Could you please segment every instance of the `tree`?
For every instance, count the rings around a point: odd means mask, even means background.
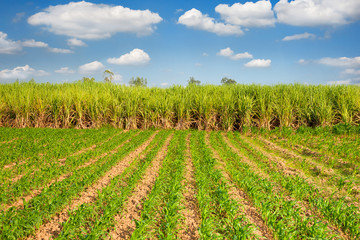
[[[104,80],[106,82],[111,83],[114,77],[114,73],[109,70],[105,70],[103,74]]]
[[[129,82],[130,86],[142,87],[146,87],[147,85],[147,79],[142,77],[141,78],[139,77],[135,77],[137,78],[132,77]]]
[[[238,83],[234,80],[226,77],[223,77],[221,81],[221,84],[226,85],[235,84]]]
[[[196,80],[194,77],[190,77],[190,79],[188,81],[188,85],[200,85],[201,84],[200,80]]]

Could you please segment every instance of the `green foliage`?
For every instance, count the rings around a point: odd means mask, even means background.
[[[0,207],[2,211],[0,219],[0,239],[21,239],[34,238],[33,234],[43,225],[61,215],[63,221],[56,223],[59,231],[49,232],[50,238],[63,239],[110,239],[119,218],[134,211],[142,217],[134,219],[136,229],[130,228],[115,237],[125,239],[132,233],[131,239],[181,239],[184,233],[204,239],[260,239],[264,238],[283,239],[360,239],[360,214],[358,210],[358,196],[360,157],[358,128],[348,124],[341,124],[334,127],[300,128],[296,131],[288,126],[272,130],[258,129],[245,135],[237,131],[224,132],[216,131],[174,131],[170,130],[148,131],[123,131],[111,128],[92,129],[10,128],[0,128]],[[194,232],[187,228],[185,218],[189,205],[199,226]],[[92,193],[91,186],[99,187],[94,197],[87,198],[83,204],[77,204],[79,197]],[[147,171],[153,178],[143,177]],[[203,117],[207,116],[207,111],[202,109]],[[136,197],[137,201],[130,201],[131,196]],[[131,153],[134,158],[125,159]],[[141,192],[141,199],[135,189]],[[17,207],[7,207],[10,203]],[[145,146],[140,152],[139,146]],[[142,145],[151,138],[147,145]],[[105,175],[107,180],[101,179]],[[189,193],[193,194],[190,200]]]
[[[190,77],[190,79],[188,81],[188,85],[200,85],[201,83],[201,81],[200,80],[196,80],[194,77]]]
[[[140,87],[146,87],[147,85],[147,79],[142,77],[135,77],[137,78],[132,77],[129,81],[129,85],[131,86]]]
[[[111,126],[128,129],[170,128],[181,129],[202,129],[241,130],[245,128],[257,127],[269,129],[290,127],[296,129],[302,126],[321,127],[328,127],[341,123],[355,126],[360,124],[360,86],[330,86],[280,85],[268,86],[233,84],[225,86],[202,85],[198,86],[191,84],[192,87],[174,86],[167,88],[156,88],[132,87],[93,81],[94,79],[84,78],[84,80],[74,83],[55,84],[45,83],[31,83],[25,82],[0,85],[0,126],[23,127],[88,128],[96,128],[104,126]],[[144,78],[133,79],[133,86],[142,85],[146,83]]]
[[[221,80],[221,84],[224,85],[228,85],[234,84],[238,83],[234,80],[226,77],[223,77]]]

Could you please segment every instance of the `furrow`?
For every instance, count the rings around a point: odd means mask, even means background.
[[[121,131],[110,137],[104,141],[97,145],[95,144],[91,146],[80,150],[64,158],[58,160],[59,163],[63,163],[64,164],[69,157],[73,157],[81,154],[88,151],[93,150],[96,148],[101,146],[106,143],[110,141],[115,137],[128,131],[129,130],[123,130],[125,131]]]
[[[229,194],[230,197],[240,203],[243,208],[243,210],[246,214],[246,219],[258,228],[253,232],[261,238],[274,239],[272,231],[269,229],[264,220],[259,213],[252,203],[251,199],[247,195],[244,191],[236,187],[236,185],[233,181],[232,178],[225,169],[226,168],[226,164],[221,157],[217,151],[211,146],[209,138],[209,134],[206,134],[205,140],[207,145],[212,152],[215,159],[217,159],[219,164],[218,169],[220,170],[227,181],[230,189]]]
[[[5,211],[12,207],[22,207],[24,203],[30,200],[41,193],[44,188],[48,188],[49,187],[53,184],[57,182],[60,182],[69,177],[74,173],[67,173],[51,181],[44,187],[42,187],[33,191],[29,194],[14,202],[5,206],[4,206],[3,210]],[[93,159],[90,159],[89,161],[82,165],[77,167],[75,170],[78,170],[86,167],[97,162],[98,160],[104,158],[102,157],[109,156],[115,154],[118,150],[131,140],[132,139],[128,139],[122,143],[108,153],[104,153],[101,155]],[[139,132],[135,134],[134,133],[133,137],[137,136],[140,132]],[[21,179],[22,175],[17,179],[17,180]]]
[[[360,197],[360,193],[350,195],[348,191],[351,190],[356,190],[357,186],[347,186],[341,189],[338,188],[334,183],[334,181],[338,181],[343,178],[335,173],[334,169],[328,168],[313,161],[308,158],[300,156],[288,149],[283,148],[274,143],[263,138],[259,139],[266,144],[270,149],[280,152],[290,157],[291,161],[295,160],[299,162],[307,161],[308,165],[312,166],[311,169],[314,173],[323,174],[321,178],[317,178],[312,176],[305,175],[305,174],[300,167],[290,168],[284,159],[280,157],[270,154],[265,151],[262,151],[265,156],[272,159],[280,164],[282,169],[291,169],[291,171],[297,174],[304,179],[310,184],[319,189],[322,193],[328,197],[333,196],[337,197],[338,199],[343,198],[360,209],[360,202],[359,204]],[[250,141],[243,137],[243,140],[248,142]],[[260,148],[255,143],[254,147]]]
[[[146,171],[142,179],[135,189],[125,205],[124,210],[121,214],[115,216],[115,220],[116,224],[114,230],[110,232],[110,237],[113,239],[129,239],[136,227],[134,220],[140,220],[141,214],[143,207],[143,203],[148,195],[151,191],[159,174],[159,171],[162,165],[164,159],[167,154],[169,145],[173,135],[170,135],[166,140],[165,144],[157,154],[154,160],[151,165]]]
[[[95,200],[99,191],[110,183],[111,179],[121,174],[141,152],[143,152],[150,143],[157,133],[154,133],[149,139],[138,148],[134,151],[130,153],[120,162],[115,166],[110,169],[105,175],[98,180],[93,185],[89,187],[83,192],[79,196],[79,197],[71,201],[71,203],[55,216],[47,223],[41,226],[36,232],[34,237],[30,237],[30,239],[48,239],[52,236],[57,236],[61,231],[61,223],[67,220],[69,216],[67,212],[74,210],[82,204],[91,202]]]
[[[186,152],[185,157],[186,155],[185,170],[185,178],[182,183],[184,189],[183,194],[182,204],[186,207],[179,212],[185,217],[181,225],[182,227],[179,232],[179,238],[187,240],[195,239],[199,239],[199,235],[198,231],[201,221],[200,212],[197,199],[196,200],[197,188],[194,173],[194,167],[191,156],[190,149],[190,136],[189,134],[186,140],[187,144]]]
[[[317,186],[317,184],[310,180],[309,179],[303,172],[296,168],[292,168],[288,166],[287,165],[286,161],[281,158],[274,155],[270,154],[263,149],[257,145],[253,143],[248,141],[247,137],[240,136],[241,138],[242,139],[250,145],[257,151],[264,155],[269,161],[275,163],[280,171],[285,175],[297,175],[315,186]],[[334,225],[332,224],[322,216],[321,212],[313,207],[307,202],[303,200],[299,200],[301,201],[297,201],[297,203],[301,208],[305,214],[303,215],[308,216],[315,216],[323,222],[328,225],[328,229],[332,232],[334,232],[338,234],[344,239],[349,239],[347,235],[340,229]],[[281,190],[285,191],[287,190],[283,189]]]

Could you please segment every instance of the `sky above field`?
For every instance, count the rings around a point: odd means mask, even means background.
[[[360,0],[320,0],[224,1],[212,0],[192,1],[164,0],[82,1],[76,2],[52,0],[53,1],[0,0],[0,83],[7,83],[15,80],[28,81],[32,78],[37,82],[71,82],[86,77],[94,77],[98,81],[103,81],[103,72],[107,69],[114,73],[114,83],[127,84],[130,78],[138,76],[147,78],[149,86],[157,86],[186,85],[190,76],[206,84],[219,84],[223,76],[233,79],[240,83],[272,84],[285,83],[326,84],[360,84]]]

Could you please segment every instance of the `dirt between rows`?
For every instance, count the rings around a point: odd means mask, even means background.
[[[307,182],[320,190],[324,195],[328,197],[332,196],[331,193],[334,193],[334,197],[341,198],[345,197],[345,200],[357,207],[360,211],[360,203],[359,201],[360,197],[360,193],[353,196],[349,195],[345,188],[339,191],[338,188],[330,184],[326,179],[337,178],[341,178],[340,174],[336,174],[334,170],[315,162],[311,160],[307,157],[302,157],[298,155],[294,152],[288,149],[283,148],[272,142],[261,137],[258,139],[263,142],[267,145],[269,149],[285,154],[285,156],[289,156],[291,160],[295,159],[299,161],[305,160],[313,166],[314,166],[313,171],[318,171],[325,174],[322,178],[318,178],[310,176],[305,176],[302,170],[298,169],[292,169],[293,173],[299,174],[300,177],[304,178]],[[271,157],[276,159],[280,164],[282,169],[289,169],[286,163],[286,161],[276,156],[270,155]],[[355,185],[353,189],[357,190]],[[317,186],[321,186],[322,190]]]
[[[114,229],[109,235],[111,239],[130,239],[132,234],[136,227],[134,220],[140,220],[141,214],[142,209],[143,211],[143,202],[146,200],[147,196],[151,191],[159,174],[160,169],[162,166],[163,161],[167,154],[169,145],[173,135],[170,135],[166,140],[164,144],[149,167],[146,170],[143,177],[139,183],[135,188],[132,194],[125,204],[122,213],[115,216],[115,220],[116,224]]]
[[[60,182],[69,177],[74,173],[70,172],[62,175],[55,179],[51,181],[44,187],[42,187],[38,189],[33,190],[30,194],[20,197],[22,198],[10,204],[8,204],[3,207],[3,211],[5,211],[12,207],[23,207],[24,203],[24,201],[27,202],[41,193],[44,188],[48,188],[49,187],[53,184],[57,182]],[[103,153],[103,154],[92,159],[82,165],[77,167],[76,170],[78,170],[86,167],[97,162],[100,159],[108,155],[110,156],[117,152],[120,148],[130,141],[130,139],[128,139],[109,152],[107,153]],[[17,180],[21,179],[22,175],[20,175],[18,179],[15,180]],[[138,132],[133,136],[137,136],[140,132]],[[34,173],[30,174],[34,176]]]
[[[185,177],[184,181],[182,183],[185,189],[183,193],[182,203],[185,208],[180,211],[184,218],[182,221],[181,228],[179,234],[179,238],[187,240],[198,239],[200,238],[198,231],[201,221],[200,212],[196,196],[197,190],[194,171],[194,167],[191,156],[190,149],[190,133],[187,137],[186,141],[187,149],[186,147]]]
[[[305,175],[301,170],[289,167],[284,159],[273,155],[264,150],[263,148],[251,142],[245,137],[241,137],[244,141],[251,145],[254,149],[262,154],[267,157],[269,161],[276,163],[277,167],[286,175],[297,175],[305,180],[311,184],[316,186],[316,184],[308,178]],[[316,216],[317,219],[321,219],[321,221],[327,224],[330,232],[338,234],[344,239],[349,239],[349,237],[339,228],[332,224],[322,216],[321,212],[317,209],[313,208],[309,202],[302,200],[296,201],[301,210],[303,215],[308,217],[311,216]],[[282,151],[288,151],[280,147],[271,142],[266,145],[271,146],[278,149]],[[294,200],[296,199],[291,199]]]
[[[57,237],[60,233],[62,229],[60,224],[64,222],[69,218],[69,212],[74,210],[80,206],[80,205],[92,202],[96,200],[98,193],[98,191],[110,184],[111,180],[115,177],[123,173],[124,170],[129,167],[133,160],[141,154],[146,148],[154,138],[157,133],[156,132],[144,143],[139,147],[135,150],[130,153],[120,161],[117,165],[113,167],[102,177],[84,191],[80,193],[78,197],[72,200],[70,204],[64,208],[61,212],[55,215],[50,221],[43,225],[36,231],[35,236],[30,236],[29,239],[49,239],[53,237]]]
[[[274,239],[273,233],[268,227],[249,197],[244,191],[236,187],[236,185],[233,181],[231,177],[225,169],[226,163],[222,159],[216,150],[211,146],[209,138],[209,134],[207,133],[205,138],[206,144],[209,147],[213,154],[213,157],[218,160],[218,168],[221,172],[227,181],[230,189],[229,194],[230,198],[240,203],[243,208],[240,210],[245,212],[247,220],[252,224],[256,226],[258,228],[253,232],[261,238]]]
[[[103,142],[98,145],[93,145],[89,147],[81,149],[78,151],[67,156],[67,157],[56,160],[55,162],[59,163],[59,165],[65,165],[65,161],[70,157],[73,157],[81,154],[88,151],[93,150],[97,147],[101,146],[105,143],[109,141],[121,133],[127,132],[129,130],[125,130],[123,131],[118,133],[112,136]],[[4,166],[3,169],[10,169],[14,167],[15,166],[20,166],[26,163],[27,158],[26,160],[19,162],[15,162]],[[23,175],[21,174],[16,176],[15,176],[9,180],[10,182],[15,183],[23,177]],[[45,154],[40,153],[39,156],[44,156]],[[46,165],[50,166],[50,162]],[[34,174],[33,172],[32,175]]]

